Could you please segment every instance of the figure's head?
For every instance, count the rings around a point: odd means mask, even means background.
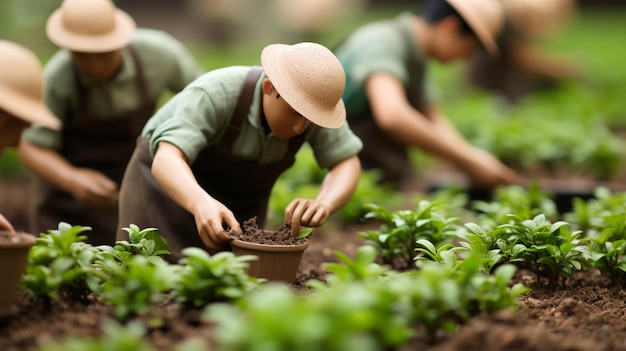
[[[95,80],[104,81],[112,78],[119,68],[121,61],[120,50],[130,42],[136,27],[134,20],[125,12],[117,8],[111,0],[64,0],[60,7],[52,13],[47,22],[46,31],[48,38],[55,44],[72,52],[72,56],[77,68]]]
[[[482,46],[492,55],[497,55],[499,51],[495,42],[495,37],[499,34],[503,27],[505,17],[503,8],[499,0],[430,0],[421,8],[420,17],[433,28],[432,34],[436,37],[432,40],[431,56],[442,62],[446,62],[469,57],[474,51]]]
[[[345,86],[345,75],[342,65],[333,53],[325,47],[315,43],[306,42],[293,45],[275,44],[264,47],[261,56],[262,65],[268,78],[262,82],[263,92],[263,109],[270,128],[277,137],[286,139],[302,133],[311,123],[327,128],[338,128],[345,122],[346,112],[342,97]]]
[[[38,124],[55,130],[60,128],[60,122],[46,106],[43,102],[44,83],[39,59],[30,50],[10,41],[0,40],[0,151],[6,147],[17,146],[22,130],[32,124]]]

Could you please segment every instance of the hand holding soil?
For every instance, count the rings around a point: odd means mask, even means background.
[[[285,211],[285,224],[290,227],[291,235],[295,237],[300,233],[301,226],[312,227],[318,227],[325,223],[330,214],[326,206],[317,200],[305,199],[294,199],[287,207]]]

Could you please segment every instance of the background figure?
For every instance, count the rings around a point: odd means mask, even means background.
[[[510,102],[514,102],[520,98],[538,89],[547,88],[563,80],[574,78],[580,74],[578,67],[570,57],[558,56],[553,53],[549,54],[537,47],[550,36],[555,34],[574,14],[576,4],[574,0],[502,0],[505,8],[506,18],[506,27],[497,40],[502,54],[494,58],[484,51],[480,51],[473,55],[468,66],[468,80],[471,85],[494,91],[504,95]]]
[[[345,108],[341,98],[345,83],[345,76],[340,63],[328,48],[314,43],[302,43],[293,45],[273,44],[263,49],[261,56],[262,67],[234,66],[217,69],[203,75],[170,100],[148,121],[125,174],[120,195],[120,227],[133,223],[141,227],[156,227],[168,241],[172,255],[167,259],[176,263],[182,256],[181,250],[187,247],[199,247],[214,251],[227,249],[231,230],[241,234],[241,222],[256,216],[260,228],[264,227],[270,193],[277,178],[294,163],[296,153],[305,142],[309,143],[319,166],[329,170],[315,199],[296,198],[285,208],[285,223],[291,226],[292,234],[297,234],[301,226],[319,227],[352,196],[360,176],[360,164],[357,155],[363,145],[345,122]],[[118,241],[127,239],[128,233],[119,230]]]
[[[8,147],[14,147],[18,145],[22,131],[31,124],[40,125],[57,131],[60,127],[60,122],[43,103],[44,83],[39,60],[31,51],[16,43],[0,39],[0,154]],[[0,214],[0,230],[7,230],[14,231],[13,227],[5,217]]]
[[[417,14],[404,13],[395,18],[367,24],[351,34],[334,50],[346,70],[347,82],[344,97],[350,125],[365,144],[360,156],[364,169],[382,169],[382,181],[401,185],[411,168],[408,152],[409,147],[416,147],[450,162],[465,172],[474,187],[488,189],[501,185],[519,182],[518,176],[489,153],[468,143],[440,111],[430,96],[426,83],[428,60],[434,60],[444,63],[454,60],[467,58],[482,46],[494,56],[498,51],[494,38],[499,34],[504,22],[504,12],[498,0],[433,0],[425,3]]]
[[[113,244],[117,229],[118,203],[118,190],[124,171],[142,127],[152,114],[163,92],[168,91],[178,92],[202,73],[201,68],[182,44],[164,32],[144,29],[136,29],[134,20],[126,13],[116,8],[111,0],[65,0],[60,7],[48,18],[46,32],[51,41],[62,48],[47,63],[44,70],[46,83],[45,102],[63,123],[63,132],[58,132],[42,127],[26,129],[19,147],[19,154],[25,165],[39,177],[30,220],[30,231],[37,233],[57,228],[59,221],[92,227],[87,240],[91,244]]]

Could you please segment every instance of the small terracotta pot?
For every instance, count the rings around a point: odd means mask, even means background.
[[[247,270],[247,274],[254,277],[267,279],[269,281],[282,281],[290,284],[294,282],[303,256],[304,251],[308,248],[308,241],[302,244],[296,245],[278,245],[260,244],[243,241],[235,238],[231,243],[233,253],[238,256],[247,255],[253,255],[258,257],[258,260],[249,261],[249,266]]]
[[[6,231],[0,231],[0,268],[0,302],[0,318],[5,318],[10,316],[15,313],[16,309],[14,305],[20,282],[26,267],[29,251],[34,244],[36,238],[34,235],[20,232],[14,233]]]

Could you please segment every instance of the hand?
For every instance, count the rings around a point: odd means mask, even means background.
[[[491,189],[500,186],[516,184],[521,184],[522,180],[514,171],[503,164],[491,154],[481,149],[473,148],[470,160],[472,161],[463,168],[469,177],[473,185],[480,189]]]
[[[301,226],[310,227],[318,227],[325,223],[330,214],[327,206],[316,200],[306,199],[294,199],[287,207],[285,211],[285,223],[291,226],[291,236],[298,236]]]
[[[11,224],[10,223],[1,213],[0,215],[0,231],[6,231],[13,232],[15,231]]]
[[[99,208],[111,207],[117,205],[118,201],[118,187],[116,183],[103,174],[95,170],[86,168],[78,168],[72,175],[72,194],[78,202],[88,207]]]
[[[198,205],[193,213],[199,235],[202,241],[209,249],[216,250],[223,248],[225,243],[232,240],[228,231],[233,231],[237,233],[241,233],[240,225],[231,211],[220,202],[207,196],[207,198]]]

